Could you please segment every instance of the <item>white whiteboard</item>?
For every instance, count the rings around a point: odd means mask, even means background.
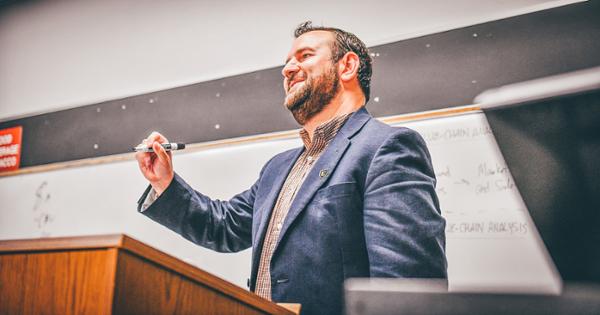
[[[437,188],[443,215],[447,220],[447,254],[449,265],[449,285],[452,290],[527,292],[559,292],[560,282],[554,267],[547,259],[547,254],[539,239],[483,114],[470,113],[456,116],[415,121],[401,124],[420,132],[428,143],[438,180]],[[250,250],[232,254],[215,253],[195,245],[136,212],[136,202],[147,185],[138,170],[136,161],[129,161],[0,178],[0,239],[8,239],[117,233],[125,233],[150,245],[245,288],[250,272]],[[226,199],[246,189],[257,179],[260,169],[275,154],[302,144],[298,138],[231,146],[196,152],[179,152],[174,155],[174,165],[177,172],[196,189],[214,198]]]

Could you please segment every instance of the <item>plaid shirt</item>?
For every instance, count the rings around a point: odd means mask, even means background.
[[[346,114],[335,118],[324,123],[317,127],[314,133],[312,143],[307,132],[304,128],[300,131],[300,135],[305,147],[305,149],[294,165],[283,185],[271,215],[264,241],[259,264],[255,293],[260,296],[271,301],[271,286],[270,267],[271,259],[285,219],[298,190],[311,170],[314,163],[320,156],[328,144],[337,134],[339,130],[347,120],[351,114]]]

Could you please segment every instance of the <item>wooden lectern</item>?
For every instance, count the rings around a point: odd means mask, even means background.
[[[124,235],[106,235],[6,241],[0,241],[0,314],[295,314],[289,310],[175,258]]]

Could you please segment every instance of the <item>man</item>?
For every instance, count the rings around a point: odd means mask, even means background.
[[[156,132],[143,141],[157,153],[138,153],[136,157],[143,174],[151,183],[140,201],[139,209],[142,213],[196,243],[216,251],[231,252],[253,247],[250,289],[260,296],[278,302],[302,303],[303,314],[337,314],[342,312],[342,286],[344,279],[352,277],[446,277],[444,220],[441,216],[435,189],[435,176],[425,143],[417,133],[405,128],[392,128],[372,118],[364,107],[369,98],[371,71],[371,60],[364,44],[354,35],[338,29],[312,26],[308,21],[296,28],[294,41],[282,72],[286,95],[284,103],[303,128],[300,134],[305,146],[276,155],[264,166],[255,185],[227,201],[213,200],[191,188],[183,179],[173,172],[171,157],[159,144],[168,140]]]

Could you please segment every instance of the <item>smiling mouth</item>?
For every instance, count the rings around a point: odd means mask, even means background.
[[[303,80],[296,80],[298,81],[294,81],[290,83],[288,87],[288,91],[290,91],[296,84],[305,81]]]

